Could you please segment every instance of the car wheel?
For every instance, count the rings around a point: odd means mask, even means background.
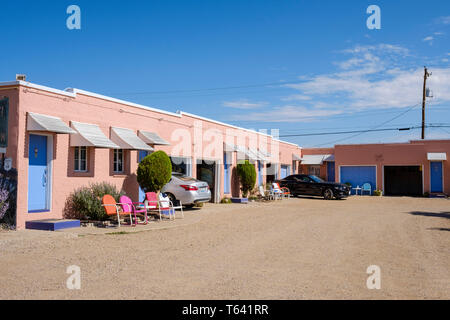
[[[178,201],[174,195],[170,193],[167,193],[168,196],[173,205],[176,206],[178,205]]]
[[[332,200],[333,198],[333,191],[330,189],[326,189],[323,194],[324,199],[327,200]]]

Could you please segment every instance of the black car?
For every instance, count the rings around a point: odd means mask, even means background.
[[[293,196],[303,195],[314,196],[321,196],[325,199],[330,200],[334,198],[339,199],[346,197],[350,194],[350,187],[344,184],[337,183],[331,182],[327,182],[313,175],[299,174],[294,174],[296,175],[291,175],[283,179],[277,181],[281,187],[287,187]]]

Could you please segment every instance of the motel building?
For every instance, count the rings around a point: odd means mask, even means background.
[[[239,197],[241,193],[236,171],[238,161],[246,159],[254,164],[257,174],[257,185],[266,185],[273,181],[295,173],[313,174],[331,182],[349,183],[354,188],[360,187],[365,183],[369,183],[372,191],[381,190],[387,196],[413,196],[450,194],[450,165],[447,159],[450,149],[450,140],[419,140],[406,143],[338,145],[331,148],[301,148],[295,144],[279,140],[267,133],[249,130],[180,111],[175,113],[140,105],[78,89],[59,90],[23,81],[0,83],[0,154],[1,158],[0,179],[5,179],[7,170],[17,171],[17,196],[16,229],[24,229],[27,221],[63,218],[67,197],[78,188],[96,182],[108,182],[122,190],[134,201],[142,201],[144,196],[137,182],[136,173],[139,162],[148,154],[157,150],[163,150],[171,157],[173,170],[208,182],[212,193],[212,202],[218,203],[223,197]]]
[[[212,202],[218,203],[224,197],[239,197],[241,193],[236,171],[238,161],[246,159],[255,165],[258,185],[262,185],[296,172],[297,165],[301,156],[301,148],[294,144],[276,139],[269,134],[241,128],[180,111],[175,113],[136,104],[77,89],[60,90],[19,80],[0,84],[0,154],[1,158],[0,179],[5,179],[5,170],[17,170],[17,196],[16,229],[24,229],[27,221],[50,219],[63,219],[66,202],[69,195],[78,188],[96,182],[108,182],[122,190],[134,201],[142,201],[144,196],[137,182],[136,172],[139,163],[146,155],[157,150],[163,150],[172,158],[173,170],[208,182],[212,195]]]
[[[450,153],[450,140],[414,140],[406,143],[359,144],[337,145],[333,148],[321,148],[302,149],[302,159],[300,163],[300,172],[308,174],[315,174],[325,180],[351,184],[353,188],[361,187],[365,183],[369,183],[372,190],[381,190],[386,196],[422,196],[426,194],[433,196],[442,196],[450,194],[450,164],[447,158]],[[354,195],[358,190],[352,189]]]

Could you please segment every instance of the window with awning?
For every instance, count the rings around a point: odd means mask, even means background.
[[[144,141],[146,143],[152,145],[170,145],[170,143],[164,139],[160,137],[157,133],[154,132],[144,131],[139,130],[138,133],[138,137]]]
[[[65,123],[61,119],[57,117],[46,115],[36,113],[28,112],[27,117],[27,131],[55,132],[53,133],[67,134],[76,133],[76,131],[72,129]]]
[[[135,150],[139,150],[154,151],[154,149],[136,135],[133,130],[124,128],[111,127],[111,141],[116,144],[122,149]]]
[[[83,146],[90,147],[101,148],[120,149],[120,147],[109,139],[106,136],[102,131],[99,126],[94,124],[84,123],[72,121],[70,126],[77,132],[70,135],[70,147],[79,147]]]

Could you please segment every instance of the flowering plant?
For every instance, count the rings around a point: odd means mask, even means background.
[[[8,191],[4,189],[0,189],[0,221],[4,216],[9,207],[9,202],[7,201],[9,196],[9,192]]]

